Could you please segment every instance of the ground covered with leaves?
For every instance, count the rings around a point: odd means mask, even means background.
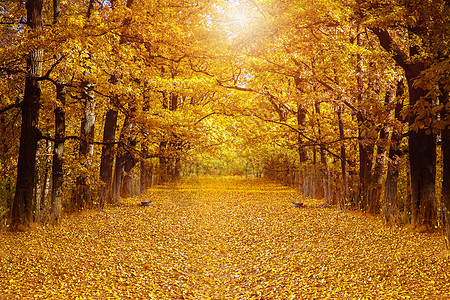
[[[338,299],[407,298],[450,299],[450,258],[440,235],[422,234],[384,226],[381,220],[323,207],[315,200],[303,200],[306,207],[294,208],[291,202],[300,200],[294,190],[261,180],[248,180],[236,178],[192,178],[175,184],[153,188],[142,198],[129,199],[122,207],[110,208],[76,216],[66,216],[60,226],[39,228],[32,232],[18,233],[4,233],[0,238],[0,299],[44,298],[119,299],[296,299],[320,298]],[[142,199],[151,199],[152,205],[147,207],[139,206]]]

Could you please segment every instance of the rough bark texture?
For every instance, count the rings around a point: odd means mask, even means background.
[[[397,198],[397,183],[399,175],[399,160],[401,155],[400,146],[402,132],[400,127],[394,125],[391,130],[392,130],[388,156],[388,167],[385,185],[384,208],[384,216],[387,222],[393,224],[399,223],[400,219],[399,212],[399,204]],[[398,101],[395,106],[394,115],[394,120],[400,120],[400,115],[403,105],[402,103]],[[401,80],[397,85],[396,96],[399,97],[403,95],[404,91],[404,86]]]
[[[80,210],[91,205],[91,189],[88,183],[88,175],[92,163],[92,159],[94,152],[94,145],[93,143],[94,139],[95,117],[95,104],[94,97],[95,95],[93,90],[94,86],[86,82],[83,88],[84,97],[84,116],[81,125],[80,140],[79,157],[83,170],[76,180],[76,187],[74,203],[74,210]]]
[[[56,142],[53,151],[52,179],[52,195],[51,206],[50,221],[53,223],[58,223],[61,215],[63,192],[62,188],[63,180],[63,162],[64,142]],[[60,107],[55,108],[55,139],[60,139],[64,137],[65,131],[65,111]]]
[[[113,143],[115,140],[115,134],[117,125],[118,111],[115,109],[111,109],[106,113],[105,120],[103,138],[103,142],[101,159],[100,170],[100,179],[103,181],[104,185],[101,189],[100,201],[101,201],[100,205],[102,206],[107,203],[113,203],[112,194],[113,166],[114,164],[115,146]]]
[[[62,191],[63,179],[63,163],[64,141],[58,141],[54,143],[53,153],[52,176],[52,192],[50,214],[50,223],[59,223],[62,208],[63,190]],[[65,135],[65,112],[63,107],[65,104],[66,92],[66,88],[63,83],[59,83],[56,85],[57,93],[57,99],[60,104],[54,109],[55,119],[55,140],[63,139]]]
[[[373,203],[370,196],[370,192],[372,180],[371,174],[374,144],[367,134],[366,114],[364,108],[362,107],[364,91],[364,77],[363,58],[361,54],[357,54],[357,65],[356,69],[357,75],[357,89],[358,87],[357,101],[360,106],[356,114],[358,123],[358,140],[359,162],[359,204],[362,209],[371,213],[372,208],[377,205]],[[356,41],[358,46],[362,47],[362,40],[361,35],[362,34],[357,34]],[[358,24],[358,33],[359,33],[361,28]]]
[[[122,193],[124,186],[124,178],[126,182],[128,180],[127,176],[131,175],[130,173],[135,164],[135,160],[127,148],[128,147],[136,147],[136,140],[133,132],[133,128],[134,124],[131,116],[127,116],[123,125],[120,137],[121,144],[118,148],[116,158],[116,162],[114,171],[113,188],[114,197],[113,198],[113,204],[119,204],[120,196],[126,197],[129,196],[126,192]],[[126,188],[130,186],[128,181],[126,187]]]
[[[51,200],[49,221],[54,224],[59,223],[62,209],[63,190],[62,188],[63,182],[63,163],[64,141],[55,141],[53,149],[52,176],[52,183]],[[58,104],[54,111],[55,117],[55,139],[58,140],[63,139],[65,135],[65,112],[64,108],[66,100],[67,89],[63,79],[61,79],[56,82],[56,96]],[[53,0],[53,23],[56,24],[61,16],[61,0]]]
[[[417,227],[424,226],[430,229],[436,224],[437,216],[435,189],[436,161],[436,135],[427,128],[421,128],[416,130],[410,130],[408,135],[409,139],[408,142],[411,177],[411,193],[412,197],[411,206],[411,224]],[[387,30],[376,28],[371,29],[378,37],[381,45],[387,52],[392,53],[395,61],[402,67],[405,72],[409,93],[409,105],[413,111],[419,101],[425,101],[431,108],[432,104],[432,99],[426,97],[428,91],[414,84],[419,75],[428,68],[427,64],[421,61],[409,62],[409,56],[398,47],[395,43]],[[413,126],[417,121],[417,112],[413,112],[408,123]],[[411,57],[419,53],[417,49],[411,47],[410,52]]]
[[[384,168],[385,170],[386,153],[388,149],[389,128],[386,123],[382,126],[376,129],[379,133],[377,143],[377,147],[376,156],[374,160],[375,164],[373,168],[372,180],[372,184],[370,192],[370,204],[369,211],[373,213],[379,213],[381,207],[381,203],[383,203],[384,194],[382,194],[383,182]],[[390,90],[386,91],[385,100],[385,107],[389,107],[394,100],[395,96],[395,89],[391,88]]]
[[[409,155],[411,172],[411,192],[412,198],[411,213],[411,224],[418,227],[424,225],[429,229],[433,228],[437,219],[437,212],[435,190],[436,162],[436,135],[429,130],[425,129],[410,130],[408,136]],[[415,86],[414,81],[427,67],[421,63],[417,63],[410,67],[406,73],[410,98],[410,106],[412,107],[421,99],[427,101],[431,107],[431,99],[426,99],[427,90]],[[415,112],[410,121],[411,126],[416,122],[417,112]]]
[[[135,165],[136,165],[136,161],[133,156],[128,150],[124,154],[124,158],[123,171],[124,171],[121,189],[121,197],[124,198],[130,197],[134,195],[133,188],[133,176],[132,171]],[[136,142],[135,138],[133,137],[134,138],[130,139],[129,144],[131,147],[135,147],[137,143]]]
[[[46,141],[45,147],[38,147],[37,153],[36,168],[35,187],[33,209],[33,221],[38,224],[44,222],[48,222],[48,199],[50,183],[50,175],[51,157],[46,154],[53,152],[52,151],[52,145],[50,141]]]
[[[38,127],[40,101],[41,95],[41,87],[38,78],[42,75],[43,49],[33,49],[27,59],[27,73],[25,81],[25,91],[22,106],[22,118],[21,133],[17,171],[16,191],[12,208],[11,223],[11,230],[17,230],[29,226],[32,221],[32,213],[33,191],[35,176],[36,153],[40,134]],[[33,30],[40,31],[43,25],[42,20],[42,10],[43,0],[29,0],[26,2],[27,16],[27,26]]]

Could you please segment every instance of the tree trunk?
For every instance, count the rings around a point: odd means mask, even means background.
[[[104,184],[100,189],[100,205],[103,206],[107,203],[113,203],[112,194],[113,166],[114,165],[115,145],[113,144],[115,140],[115,134],[117,125],[118,111],[115,109],[109,109],[106,114],[105,118],[103,138],[103,142],[101,158],[100,171],[100,178]]]
[[[75,210],[81,210],[91,205],[91,188],[88,182],[88,177],[90,173],[94,151],[94,143],[93,145],[94,137],[95,115],[94,87],[93,84],[85,83],[83,88],[84,100],[84,117],[81,123],[80,142],[79,155],[82,168],[81,174],[77,177],[76,184],[76,190],[74,206]]]
[[[366,120],[365,112],[363,108],[359,107],[356,115],[358,123],[358,140],[359,162],[359,205],[364,210],[368,210],[371,205],[371,200],[369,196],[369,192],[372,179],[371,174],[372,165],[373,147],[372,143],[367,135]],[[357,78],[358,100],[357,98],[358,105],[361,106],[363,101],[364,87],[364,72],[362,55],[358,53],[357,56],[357,66],[356,68]],[[358,46],[362,48],[362,40],[360,32],[361,27],[358,23],[356,41]]]
[[[63,177],[63,163],[64,141],[58,141],[54,143],[53,154],[52,177],[52,192],[50,214],[50,222],[54,224],[60,221],[62,206],[63,192],[62,187],[64,178]],[[66,93],[66,87],[63,83],[59,83],[56,85],[57,93],[57,99],[60,104],[54,109],[55,117],[55,139],[58,140],[63,139],[65,135],[65,111],[63,107],[65,105]]]
[[[382,127],[377,129],[379,133],[377,144],[376,156],[374,161],[375,165],[373,169],[372,180],[373,178],[370,194],[370,205],[368,211],[371,213],[375,214],[380,212],[381,204],[383,200],[382,190],[383,188],[383,178],[385,166],[386,155],[388,143],[389,133],[389,129],[387,125],[383,125]],[[388,107],[394,101],[395,95],[395,89],[391,89],[386,91],[385,100],[385,106]]]
[[[412,197],[411,216],[411,224],[417,227],[426,226],[429,230],[433,228],[436,223],[437,217],[437,212],[435,190],[436,162],[436,135],[429,129],[424,128],[416,130],[410,130],[408,134],[409,138],[408,144],[411,173],[411,193]],[[410,97],[410,106],[413,107],[421,99],[425,99],[427,91],[414,85],[414,81],[426,67],[419,65],[411,68],[414,72],[410,71],[406,72]],[[415,113],[410,122],[412,126],[416,121],[417,113]],[[430,105],[431,107],[431,99],[426,99]]]
[[[401,154],[400,147],[402,131],[395,123],[390,130],[392,130],[388,155],[388,167],[385,185],[384,208],[384,216],[387,222],[391,224],[397,223],[400,218],[399,213],[399,204],[397,198],[397,185],[399,174],[399,162]],[[400,120],[400,113],[404,105],[398,100],[397,101],[394,112],[394,120]],[[396,97],[399,98],[404,94],[404,88],[403,81],[399,81],[397,84]]]
[[[35,176],[36,155],[40,132],[38,128],[39,112],[41,93],[41,86],[38,79],[42,73],[42,68],[44,49],[33,49],[27,59],[27,73],[25,81],[25,89],[24,98],[22,104],[22,118],[21,133],[17,171],[16,191],[12,209],[11,222],[11,230],[17,230],[29,227],[32,221],[32,213],[33,191]],[[26,2],[27,16],[27,25],[30,29],[38,31],[42,30],[42,12],[43,0],[29,0]]]
[[[140,165],[141,168],[140,173],[140,190],[141,194],[145,192],[147,189],[151,187],[152,183],[152,166],[146,159],[147,154],[148,156],[148,149],[146,146],[142,145],[142,151],[145,157],[141,160]]]
[[[132,147],[136,146],[136,142],[133,131],[133,124],[132,117],[127,116],[123,125],[122,131],[120,136],[120,140],[122,144],[118,147],[116,158],[116,163],[114,171],[113,188],[113,204],[120,204],[120,196],[122,195],[122,191],[124,178],[131,170],[135,165],[134,159],[130,153],[124,145]]]
[[[119,205],[120,205],[120,194],[121,186],[123,178],[124,160],[123,149],[119,146],[118,152],[116,156],[116,160],[115,164],[113,182],[113,199],[112,204]]]
[[[129,152],[125,152],[123,145],[119,145],[116,157],[116,164],[114,170],[114,177],[112,177],[112,168],[114,153],[113,155],[114,146],[111,145],[102,149],[102,155],[103,169],[101,169],[102,179],[105,183],[106,191],[105,195],[109,201],[114,204],[120,204],[120,199],[124,177],[125,169],[127,165],[127,153],[129,156]],[[115,130],[117,126],[117,111],[110,110],[108,116],[109,120],[108,129],[109,131],[106,137],[107,124],[105,118],[105,128],[104,139],[108,138],[108,141],[114,141],[115,137]],[[129,116],[127,116],[121,132],[120,140],[123,144],[128,142],[135,137],[131,137],[131,129],[132,125]],[[122,25],[122,26],[125,31],[131,23],[131,19],[126,17]],[[134,0],[126,0],[126,8],[131,8],[134,3]],[[119,42],[120,45],[126,42],[125,35],[122,35]],[[112,76],[111,80],[114,84],[118,84],[117,76]],[[115,1],[111,1],[112,8],[115,9]],[[135,110],[133,107],[130,112],[134,114]],[[111,185],[111,177],[112,179],[112,188]],[[112,198],[111,195],[111,187],[112,189]]]
[[[164,183],[168,181],[168,160],[167,155],[168,157],[167,142],[165,141],[161,141],[159,145],[159,157],[158,178],[158,184],[160,184]]]
[[[52,185],[50,209],[49,222],[53,224],[59,223],[62,209],[63,192],[62,187],[64,179],[63,176],[63,163],[64,141],[57,141],[64,138],[65,134],[65,112],[64,108],[66,100],[67,89],[63,79],[61,79],[56,82],[56,97],[58,104],[54,111],[55,117],[55,139],[57,140],[54,144],[53,151],[52,174]],[[56,24],[61,15],[61,0],[53,0],[53,23]]]
[[[37,175],[36,173],[35,204],[33,205],[34,217],[34,222],[39,224],[44,223],[48,221],[48,199],[50,182],[50,178],[49,176],[51,160],[49,154],[53,152],[51,143],[47,139],[45,149],[42,149],[42,158],[37,160],[39,166],[36,171]]]
[[[408,143],[411,175],[411,193],[412,197],[411,212],[411,222],[415,227],[425,226],[429,229],[433,228],[437,219],[435,188],[436,160],[436,136],[426,125],[416,130],[410,130]],[[420,101],[424,101],[423,104],[432,107],[432,99],[426,96],[428,91],[414,84],[416,79],[420,76],[422,72],[428,69],[428,63],[420,61],[411,62],[409,58],[419,54],[415,47],[410,48],[410,52],[409,56],[397,46],[387,30],[372,27],[372,31],[378,36],[381,46],[388,52],[393,54],[393,59],[402,67],[405,72],[409,93],[409,104],[411,108],[415,109],[415,105]],[[414,112],[410,118],[409,123],[412,127],[417,121],[418,112]]]
[[[340,140],[341,138],[340,155],[341,166],[342,180],[342,191],[341,198],[339,201],[341,205],[341,206],[345,204],[345,202],[348,197],[348,185],[347,170],[347,166],[346,161],[347,161],[345,144],[344,139],[345,139],[344,126],[342,114],[343,111],[342,106],[340,104],[336,111],[338,119],[339,134]]]
[[[306,170],[305,165],[308,159],[308,153],[304,145],[303,146],[303,141],[301,133],[299,131],[298,136],[298,141],[297,139],[298,144],[299,166],[297,184],[297,191],[303,191],[302,196],[306,196],[304,192],[303,185],[304,187],[305,183],[304,179],[306,174],[305,175]],[[305,125],[306,115],[306,109],[299,103],[297,106],[297,122],[298,130],[301,131]]]
[[[321,166],[323,188],[324,204],[326,205],[330,205],[331,203],[329,184],[328,185],[329,177],[325,149],[321,142],[320,148]],[[315,105],[315,109],[317,114],[320,115],[320,103],[316,101]],[[320,125],[318,129],[319,137],[321,137],[321,130]]]
[[[123,198],[127,198],[133,196],[133,176],[132,171],[136,163],[136,161],[130,151],[125,151],[124,155],[123,174],[121,190],[121,197]],[[132,147],[136,147],[137,143],[134,135],[130,135],[128,139],[128,145]]]
[[[449,248],[450,244],[450,125],[446,125],[444,129],[441,130],[442,149],[443,159],[443,165],[441,206],[443,226],[444,237],[445,237],[447,248]],[[443,104],[443,108],[441,111],[441,120],[447,120],[449,112],[446,108],[448,104],[448,93],[441,89],[440,103]]]

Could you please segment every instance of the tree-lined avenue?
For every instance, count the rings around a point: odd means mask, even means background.
[[[349,212],[324,207],[320,201],[299,199],[295,190],[260,179],[247,179],[231,177],[213,178],[188,178],[176,184],[158,186],[149,190],[145,197],[128,199],[123,207],[110,208],[64,217],[59,226],[40,228],[30,232],[15,234],[7,233],[1,236],[0,253],[0,298],[17,299],[42,297],[46,298],[129,299],[330,299],[420,298],[443,299],[450,296],[449,257],[440,237],[435,234],[423,234],[383,226],[381,218],[369,218]],[[306,207],[294,208],[291,201],[303,200]],[[140,200],[152,200],[152,206],[140,206]]]

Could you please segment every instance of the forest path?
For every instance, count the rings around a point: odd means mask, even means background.
[[[298,200],[298,195],[291,189],[262,180],[233,178],[189,178],[176,184],[154,187],[144,197],[153,201],[150,207],[139,206],[141,199],[128,199],[124,206],[89,212],[81,215],[65,217],[60,226],[41,228],[25,233],[6,233],[0,236],[0,299],[52,298],[109,299],[298,299],[415,298],[450,299],[450,280],[449,257],[440,235],[422,234],[385,227],[380,219],[358,215],[320,206],[321,201],[305,200],[306,208],[293,208],[292,202]]]

